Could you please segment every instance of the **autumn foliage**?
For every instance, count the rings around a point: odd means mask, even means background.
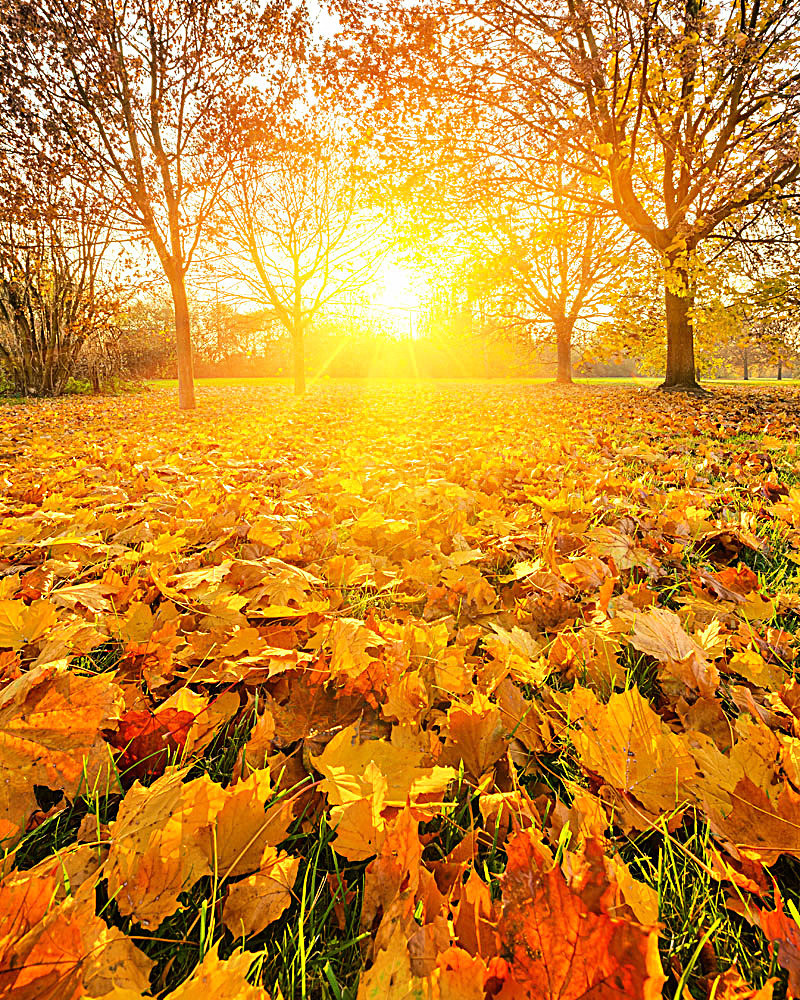
[[[0,409],[0,833],[5,851],[0,884],[0,995],[30,1000],[260,998],[292,995],[284,969],[298,961],[297,997],[615,1000],[693,995],[727,1000],[800,994],[800,919],[795,902],[800,851],[800,690],[793,674],[800,609],[800,465],[795,438],[800,409],[796,396],[721,390],[710,399],[678,401],[635,389],[328,384],[297,401],[280,387],[202,390],[198,412],[175,414],[169,394],[56,402]],[[287,928],[302,935],[299,957],[274,950]],[[714,907],[683,908],[695,880]]]

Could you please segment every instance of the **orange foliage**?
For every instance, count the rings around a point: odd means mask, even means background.
[[[590,388],[565,392],[519,387],[329,388],[293,401],[280,389],[204,391],[199,412],[177,415],[160,392],[130,399],[48,402],[0,410],[0,427],[19,453],[0,465],[0,833],[7,851],[0,883],[0,993],[27,998],[163,996],[167,971],[152,973],[151,949],[205,878],[216,895],[204,914],[211,936],[189,976],[168,997],[266,997],[247,981],[250,937],[270,934],[296,910],[309,863],[294,845],[327,823],[336,860],[318,891],[333,926],[359,925],[366,934],[358,998],[653,998],[683,970],[667,953],[656,891],[620,852],[639,833],[679,839],[683,823],[709,823],[711,839],[706,869],[767,940],[796,987],[798,933],[778,896],[769,908],[773,869],[781,856],[800,857],[800,700],[793,675],[800,601],[791,587],[769,589],[754,569],[778,534],[786,551],[800,552],[794,403],[764,395],[758,412],[731,390],[699,402],[635,395]],[[724,967],[694,970],[708,996],[767,998],[771,984],[755,989]],[[60,816],[78,817],[58,851],[31,867],[28,839]],[[769,432],[747,461],[733,462],[729,435],[760,434]]]

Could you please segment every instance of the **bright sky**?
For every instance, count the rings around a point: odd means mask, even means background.
[[[409,330],[414,334],[417,328],[421,304],[426,299],[428,290],[425,276],[409,269],[403,262],[389,257],[376,276],[373,287],[368,290],[369,297],[378,310],[384,309],[398,331],[404,333]]]

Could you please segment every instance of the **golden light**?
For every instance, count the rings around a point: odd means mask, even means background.
[[[376,310],[385,312],[387,319],[400,335],[416,336],[421,306],[426,296],[426,283],[425,276],[409,268],[400,261],[390,258],[384,262],[375,277],[370,297]]]

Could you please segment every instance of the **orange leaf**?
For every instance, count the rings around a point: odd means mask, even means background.
[[[632,997],[656,1000],[665,981],[659,957],[656,931],[593,910],[568,885],[560,869],[543,872],[537,866],[535,844],[527,834],[519,833],[509,844],[509,863],[503,879],[503,907],[498,929],[504,947],[511,956],[511,978],[533,1000],[626,1000]]]
[[[130,781],[137,778],[156,777],[163,774],[169,760],[181,756],[175,751],[182,751],[195,716],[189,712],[166,708],[156,712],[131,709],[121,718],[117,731],[109,738],[109,743],[121,752],[117,758],[117,765],[123,779]]]

